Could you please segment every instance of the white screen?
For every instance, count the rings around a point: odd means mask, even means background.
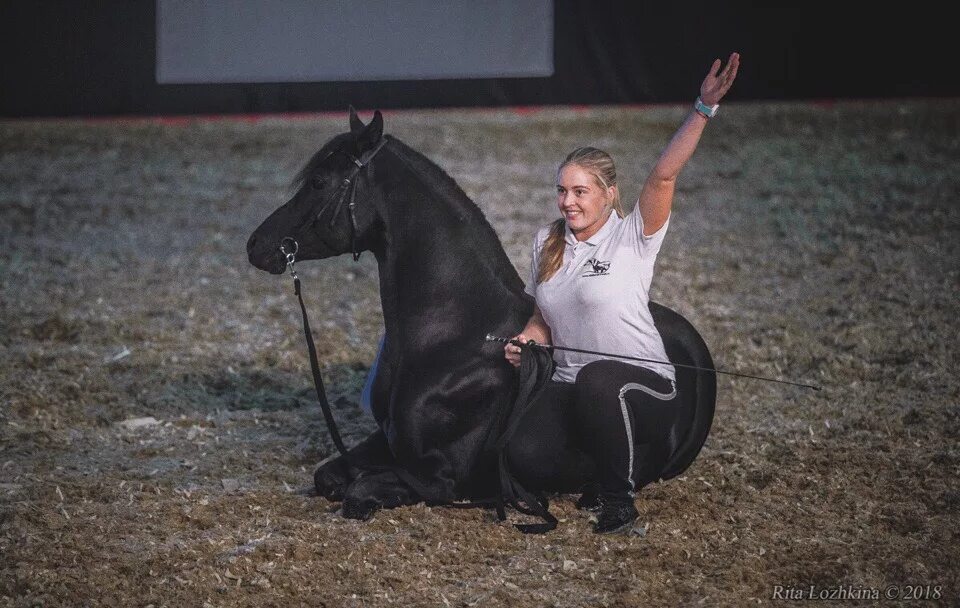
[[[332,0],[326,1],[278,0],[157,0],[157,36],[156,77],[159,84],[300,82],[525,77],[545,77],[553,74],[553,0],[441,0]]]

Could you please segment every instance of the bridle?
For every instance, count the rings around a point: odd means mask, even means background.
[[[343,202],[349,198],[347,206],[349,217],[351,234],[350,239],[350,246],[354,261],[358,261],[361,253],[357,248],[357,238],[358,228],[355,214],[357,181],[360,174],[371,161],[384,147],[388,142],[388,136],[383,136],[378,144],[372,149],[361,155],[359,159],[347,152],[343,152],[355,166],[331,195],[331,199],[337,197],[336,202],[327,227],[332,228],[343,206]],[[291,255],[295,255],[298,248],[296,240],[289,236],[282,239],[280,247],[281,253],[287,258],[288,266],[292,269]],[[330,202],[323,205],[317,214],[316,219],[323,215],[330,206]],[[288,252],[284,246],[288,241],[293,243],[292,250]]]

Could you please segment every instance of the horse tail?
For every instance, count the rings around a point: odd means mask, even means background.
[[[681,474],[692,464],[707,439],[714,417],[716,397],[716,372],[675,367],[681,419],[674,425],[670,442],[674,447],[660,476],[662,480],[670,479]],[[674,363],[714,369],[713,361],[706,343],[692,324],[681,315],[669,308],[651,301],[649,305],[655,324],[663,339],[666,352],[670,361]]]

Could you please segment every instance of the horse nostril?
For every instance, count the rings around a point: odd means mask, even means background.
[[[247,245],[247,249],[248,255],[250,254],[255,246],[256,242],[256,235],[251,235],[251,236],[248,241]]]

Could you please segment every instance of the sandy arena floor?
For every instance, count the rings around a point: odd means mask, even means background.
[[[670,231],[659,259],[653,298],[681,312],[700,329],[720,367],[823,384],[823,393],[721,376],[714,430],[699,458],[683,477],[644,489],[637,498],[641,523],[632,535],[598,537],[567,495],[552,502],[562,525],[547,536],[524,536],[486,511],[415,507],[382,512],[366,523],[342,519],[335,504],[307,495],[314,465],[334,449],[314,401],[291,281],[256,271],[246,261],[244,241],[265,216],[287,198],[292,175],[325,140],[346,128],[346,116],[255,121],[2,122],[0,130],[0,606],[733,606],[778,604],[775,586],[910,593],[910,586],[930,585],[942,604],[960,604],[957,550],[960,525],[960,385],[956,344],[960,328],[960,101],[842,102],[834,105],[730,103],[710,125],[699,150],[680,178]],[[450,172],[486,214],[522,276],[527,277],[531,235],[556,214],[552,194],[555,165],[576,144],[606,147],[618,162],[625,199],[631,201],[686,108],[672,107],[386,113],[386,128]],[[347,257],[300,266],[329,391],[349,444],[365,436],[373,425],[356,403],[382,324],[374,260],[368,254],[356,265]]]

